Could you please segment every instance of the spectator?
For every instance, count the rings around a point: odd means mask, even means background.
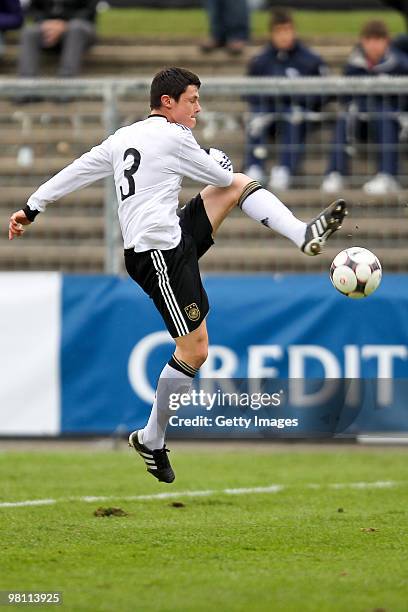
[[[232,55],[237,55],[241,54],[249,37],[249,12],[247,0],[206,0],[206,5],[209,19],[210,33],[210,39],[201,46],[201,50],[207,54],[218,48],[226,47],[227,51]]]
[[[408,32],[408,0],[382,0],[384,4],[385,4],[398,11],[405,17],[407,30]],[[393,40],[393,46],[398,49],[405,53],[408,53],[408,34],[402,34]]]
[[[4,51],[3,32],[14,29],[20,28],[23,22],[23,16],[21,6],[19,0],[0,0],[0,56],[3,55]]]
[[[296,171],[300,161],[305,137],[306,126],[304,110],[319,110],[321,103],[316,97],[309,97],[307,101],[303,98],[281,99],[277,105],[276,99],[258,96],[249,96],[251,116],[249,123],[245,165],[249,174],[260,181],[263,177],[264,163],[266,155],[265,142],[271,127],[282,134],[282,150],[278,166],[272,169],[270,183],[271,187],[278,190],[289,187],[291,177]],[[260,55],[254,58],[250,64],[248,74],[252,76],[270,76],[294,78],[300,76],[319,76],[327,73],[327,67],[319,56],[312,52],[297,39],[294,22],[290,12],[283,9],[277,9],[272,12],[270,24],[270,33],[271,41]],[[278,111],[286,117],[278,123],[273,116]]]
[[[264,177],[264,166],[267,155],[265,146],[269,133],[279,134],[281,143],[278,165],[272,168],[269,183],[271,188],[278,191],[287,189],[290,185],[292,177],[297,171],[303,152],[306,130],[305,111],[319,110],[321,106],[321,99],[309,96],[307,100],[303,97],[274,98],[265,96],[249,96],[250,112],[245,157],[245,172],[255,179],[262,181]],[[270,23],[270,41],[261,53],[251,61],[248,70],[250,76],[264,76],[294,78],[302,76],[319,76],[327,72],[327,68],[323,60],[298,40],[292,15],[289,11],[282,9],[272,11]],[[280,117],[277,121],[273,115],[279,111]]]
[[[348,150],[354,139],[366,140],[370,137],[378,148],[378,174],[363,185],[365,192],[379,195],[397,191],[400,187],[397,180],[398,170],[398,142],[400,126],[398,118],[400,100],[395,96],[362,96],[346,101],[346,109],[337,120],[327,174],[322,184],[322,190],[328,193],[340,192],[344,185],[344,177],[348,172]],[[408,75],[408,59],[404,54],[390,46],[390,39],[386,25],[381,21],[370,21],[362,29],[359,43],[352,53],[344,70],[345,76],[353,76]]]
[[[26,26],[22,31],[19,65],[19,75],[23,77],[35,77],[39,72],[39,66],[41,49],[51,49],[61,53],[58,75],[62,77],[72,77],[79,74],[84,53],[93,42],[95,38],[95,25],[97,0],[32,0],[30,13],[33,17],[35,24]]]

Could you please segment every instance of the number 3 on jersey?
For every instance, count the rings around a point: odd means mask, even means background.
[[[138,169],[140,164],[141,158],[140,152],[133,148],[130,148],[125,151],[123,158],[124,162],[129,156],[133,157],[133,163],[130,168],[124,170],[124,176],[128,182],[128,192],[125,194],[121,186],[120,188],[121,198],[122,202],[127,198],[135,194],[135,182],[133,176]]]

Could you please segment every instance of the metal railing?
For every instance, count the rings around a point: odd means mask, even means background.
[[[197,130],[199,142],[223,148],[232,157],[237,170],[242,169],[247,136],[252,118],[247,102],[252,95],[267,102],[263,116],[274,124],[287,120],[287,106],[295,110],[290,120],[304,122],[307,126],[299,142],[285,146],[295,154],[300,146],[306,160],[306,169],[296,173],[289,192],[282,195],[282,199],[297,203],[297,194],[304,192],[309,194],[310,206],[299,205],[304,213],[312,213],[324,198],[318,193],[319,181],[324,173],[324,166],[332,147],[334,125],[341,115],[351,116],[354,104],[354,117],[362,121],[388,119],[398,121],[400,127],[397,144],[389,144],[384,156],[393,154],[395,148],[401,163],[399,178],[403,188],[407,186],[408,169],[405,165],[408,148],[405,141],[408,122],[408,78],[398,77],[352,78],[336,77],[283,79],[235,77],[231,78],[204,78],[201,93],[203,110]],[[80,141],[81,130],[88,122],[90,116],[96,117],[102,136],[110,134],[123,125],[142,118],[147,114],[150,79],[137,78],[133,79],[24,80],[0,79],[0,104],[4,104],[3,113],[0,108],[0,122],[11,131],[11,142],[14,128],[16,134],[15,147],[9,142],[10,153],[16,156],[26,138],[28,144],[36,121],[41,114],[37,134],[42,129],[51,133],[54,128],[53,113],[70,117],[79,135],[75,149],[68,154],[72,159],[97,142]],[[121,245],[116,218],[116,197],[113,181],[105,180],[104,193],[104,271],[117,274],[121,269]],[[378,143],[359,144],[356,134],[350,134],[346,146],[348,156],[352,158],[351,178],[348,190],[370,176],[373,166],[370,156],[381,153]],[[377,239],[381,238],[381,220],[387,217],[407,220],[404,190],[390,196],[393,203],[392,215],[387,194],[382,204],[375,199],[361,202],[361,191],[358,196],[359,216],[368,217],[372,205],[378,220],[378,231],[371,232]],[[282,146],[273,135],[263,145],[263,155],[271,164],[278,160]],[[25,97],[61,102],[54,107],[36,111],[33,105],[13,105]],[[32,180],[42,182],[54,170],[38,172]],[[398,247],[407,245],[405,234],[398,234]],[[389,238],[383,240],[384,248],[392,248],[392,231]],[[357,164],[357,153],[363,153],[368,161]],[[2,185],[7,186],[7,173],[0,171]],[[358,105],[363,97],[368,103],[363,112]],[[251,245],[263,239],[250,235]],[[8,184],[19,184],[18,174]],[[53,156],[43,143],[48,159]],[[408,269],[408,261],[401,264],[401,269]],[[387,107],[387,101],[393,99],[392,109]],[[29,162],[24,175],[30,177]],[[299,99],[303,99],[307,103],[299,105]]]

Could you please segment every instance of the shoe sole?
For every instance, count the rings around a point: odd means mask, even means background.
[[[334,206],[334,210],[330,213],[331,217],[328,222],[326,231],[322,235],[317,238],[313,239],[309,242],[309,248],[312,255],[316,255],[320,254],[330,236],[341,228],[344,219],[348,214],[346,202],[342,199],[341,199],[334,202],[331,206]]]

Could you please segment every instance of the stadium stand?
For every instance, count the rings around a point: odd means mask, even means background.
[[[223,226],[217,237],[217,248],[210,250],[203,260],[203,271],[311,271],[326,270],[333,255],[346,246],[357,243],[375,250],[388,270],[408,270],[408,256],[400,248],[408,236],[408,209],[404,202],[407,193],[402,192],[387,199],[386,207],[382,198],[366,197],[358,189],[350,189],[343,194],[351,203],[353,215],[322,258],[305,258],[288,242],[242,216],[238,210]],[[28,196],[46,179],[104,137],[103,102],[93,99],[61,104],[49,100],[17,108],[3,96],[0,100],[0,141],[1,145],[0,182],[0,222],[5,229],[10,212],[24,205]],[[22,241],[0,242],[0,270],[56,270],[84,272],[101,272],[105,269],[104,186],[99,182],[53,206],[30,229]],[[188,67],[203,76],[244,75],[248,59],[259,51],[260,44],[250,46],[242,56],[226,60],[222,51],[213,53],[210,58],[200,53],[194,40],[165,41],[160,45],[147,44],[143,41],[104,39],[88,53],[84,67],[84,76],[150,76],[165,64],[183,65],[188,57]],[[231,156],[236,170],[240,170],[243,158],[244,134],[242,117],[248,108],[242,99],[229,100],[227,106],[216,97],[204,98],[203,119],[195,135],[202,145],[224,148]],[[317,189],[324,171],[326,159],[320,146],[322,141],[329,143],[331,130],[327,127],[307,139],[312,151],[314,143],[317,152],[307,156],[302,173],[292,190],[281,196],[300,218],[305,219],[315,215],[327,198]],[[334,42],[323,38],[306,40],[328,63],[332,73],[338,73],[351,49],[352,38]],[[121,101],[118,108],[122,124],[138,120],[148,113],[148,105],[140,98]],[[8,76],[16,73],[17,45],[9,44],[3,66]],[[185,201],[197,192],[197,186],[186,181],[181,200]],[[362,174],[367,173],[367,163],[363,161],[354,168]],[[48,59],[45,73],[52,74],[56,65]],[[212,120],[221,109],[221,124],[212,125]],[[120,257],[120,240],[117,248]]]

